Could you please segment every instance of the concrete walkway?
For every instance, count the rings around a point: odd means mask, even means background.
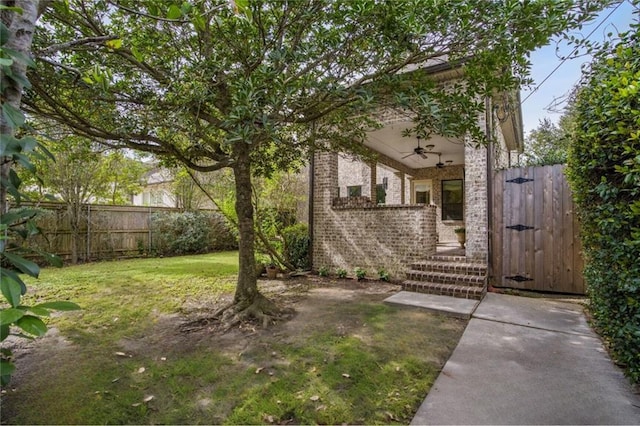
[[[489,293],[476,309],[460,341],[413,420],[413,424],[640,424],[640,396],[633,393],[628,381],[610,359],[597,335],[588,327],[580,305],[546,299],[518,297]]]

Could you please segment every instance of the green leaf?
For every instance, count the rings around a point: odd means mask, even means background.
[[[14,254],[5,252],[3,254],[9,261],[12,264],[24,273],[30,276],[37,278],[39,275],[40,270],[39,266],[35,263],[19,256]]]
[[[8,125],[13,128],[18,128],[22,126],[25,122],[25,118],[22,112],[18,109],[8,103],[3,103],[2,108],[2,113],[6,120]]]
[[[59,268],[63,266],[63,262],[61,258],[57,255],[40,250],[36,249],[32,249],[32,250],[40,255],[51,265]]]
[[[4,23],[0,22],[0,46],[3,46],[8,41],[10,34],[9,30]]]
[[[4,325],[13,323],[20,319],[24,316],[25,312],[23,310],[15,308],[7,308],[9,309],[4,309],[0,311],[0,325]]]
[[[37,336],[41,336],[45,334],[47,330],[47,327],[43,321],[39,318],[35,316],[29,315],[25,315],[16,321],[16,325],[26,332],[33,335]]]
[[[3,51],[13,58],[13,59],[23,63],[29,67],[35,67],[35,63],[34,61],[29,55],[19,51],[13,49],[3,48]]]
[[[22,210],[16,211],[11,211],[5,214],[0,217],[0,224],[7,224],[9,225],[15,222],[29,218],[33,218],[37,214],[37,210],[33,209],[26,209]]]
[[[22,307],[32,312],[34,314],[39,316],[43,316],[47,317],[50,316],[50,312],[46,309],[41,307],[35,306],[30,307],[26,306]]]
[[[21,15],[22,15],[23,11],[22,8],[14,6],[7,6],[3,4],[0,4],[0,10],[5,10],[17,13]]]
[[[116,39],[112,40],[109,40],[105,42],[106,46],[112,49],[118,49],[122,47],[122,43],[123,43],[122,39]]]
[[[14,64],[12,63],[14,62],[12,59],[8,58],[0,58],[0,66],[5,66],[9,67]]]
[[[1,360],[0,363],[0,374],[1,376],[12,375],[15,371],[15,365],[9,362],[10,361]]]
[[[43,308],[62,311],[67,311],[78,310],[83,309],[75,303],[68,301],[53,301],[51,302],[47,302],[35,305],[33,306],[36,308]]]
[[[18,139],[12,136],[8,135],[3,135],[0,139],[0,156],[10,156],[21,151],[21,147],[20,143]]]
[[[177,19],[181,17],[182,13],[181,8],[174,4],[169,7],[167,14],[167,18],[172,19]]]
[[[10,328],[9,324],[5,324],[0,326],[0,341],[3,341],[9,336],[10,332]]]
[[[19,282],[4,274],[0,275],[0,288],[2,293],[11,306],[15,308],[20,304],[20,300],[22,293],[22,289]]]
[[[16,282],[21,286],[21,295],[22,295],[26,294],[27,290],[26,286],[20,276],[15,272],[6,268],[2,268],[1,270],[0,268],[0,275],[8,276]]]

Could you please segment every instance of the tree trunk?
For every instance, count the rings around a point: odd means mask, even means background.
[[[250,167],[249,146],[246,142],[237,142],[234,147],[236,161],[233,167],[236,190],[236,200],[235,207],[238,219],[239,239],[239,270],[238,281],[234,298],[235,304],[243,307],[251,305],[258,298],[257,279],[255,272],[255,264],[254,241],[255,236],[252,199],[251,171]]]
[[[28,55],[30,51],[38,13],[39,4],[38,0],[16,0],[13,5],[22,9],[22,13],[3,11],[0,15],[3,22],[9,30],[9,36],[3,48],[9,48]],[[10,82],[5,88],[2,94],[2,102],[7,103],[18,109],[20,109],[23,86],[14,80],[5,79]],[[4,180],[8,179],[12,163],[9,157],[0,157],[0,177]],[[0,185],[0,214],[6,213],[9,209],[6,186]],[[0,136],[13,136],[15,130],[8,125],[3,114],[0,114]],[[24,78],[26,74],[26,65],[16,60],[11,67],[13,74]]]

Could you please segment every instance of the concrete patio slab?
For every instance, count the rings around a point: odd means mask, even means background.
[[[585,324],[580,306],[544,299],[531,299],[493,294],[488,294],[471,319],[460,341],[413,420],[414,424],[640,424],[640,396],[633,393],[627,380],[610,359],[599,338]]]
[[[594,335],[588,324],[583,314],[584,308],[582,304],[562,302],[546,298],[521,297],[491,293],[487,293],[483,301],[474,313],[473,317],[476,318],[519,325],[567,333]]]
[[[406,306],[416,307],[438,313],[440,313],[459,318],[469,319],[480,302],[477,300],[456,298],[447,296],[434,295],[402,291],[384,300],[385,303]]]

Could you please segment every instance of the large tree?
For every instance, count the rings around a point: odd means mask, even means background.
[[[587,19],[606,2],[539,1],[535,2],[479,0],[455,1],[403,0],[383,1],[355,0],[196,0],[72,0],[54,3],[46,12],[36,33],[34,51],[38,64],[26,102],[28,111],[54,120],[80,134],[113,146],[123,146],[174,158],[194,170],[204,172],[230,167],[235,177],[240,269],[232,313],[265,318],[275,307],[256,290],[251,177],[269,174],[308,154],[310,148],[352,150],[360,147],[366,132],[377,124],[370,117],[371,109],[398,101],[417,112],[417,130],[426,133],[481,135],[476,122],[485,95],[516,86],[527,76],[527,53],[563,31]],[[405,71],[441,62],[456,64],[463,68],[466,80],[444,88],[426,73]]]

